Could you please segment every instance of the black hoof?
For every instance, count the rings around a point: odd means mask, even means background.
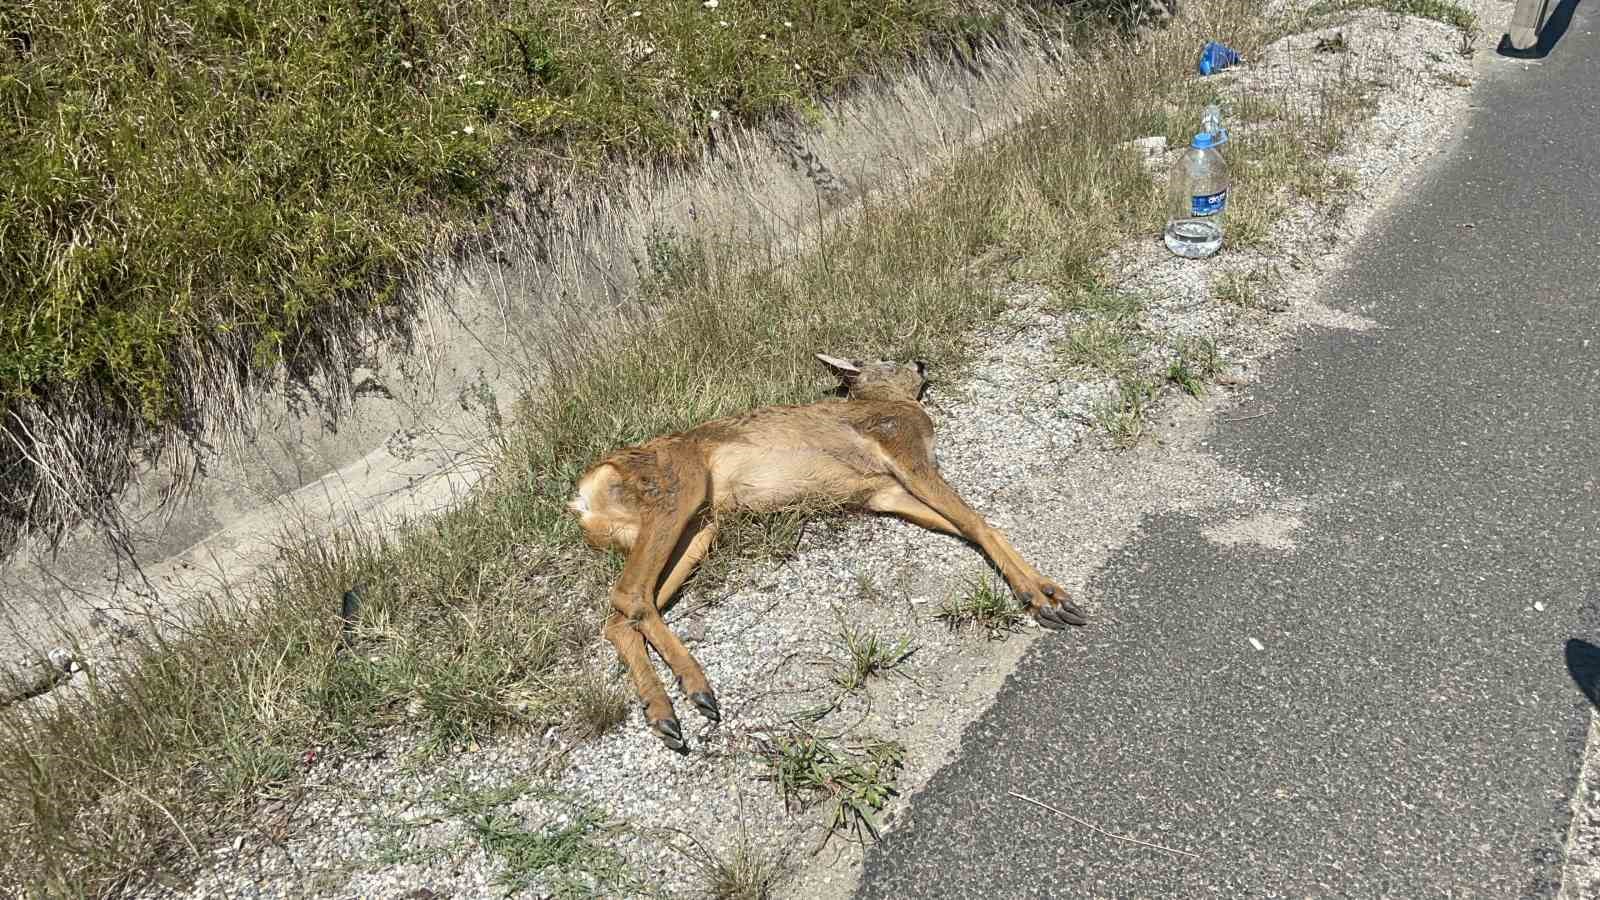
[[[689,699],[703,716],[713,722],[721,722],[721,717],[720,709],[715,696],[709,691],[690,694]]]
[[[687,744],[683,737],[681,727],[677,719],[664,719],[651,722],[650,726],[670,750],[682,752],[687,751]]]
[[[1069,626],[1080,626],[1087,623],[1087,616],[1076,607],[1065,603],[1055,606],[1047,606],[1037,609],[1036,620],[1044,627],[1057,630],[1063,629]]]

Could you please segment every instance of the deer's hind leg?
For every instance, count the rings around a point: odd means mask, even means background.
[[[705,558],[718,533],[717,523],[709,510],[702,510],[685,534],[679,545],[680,552],[657,591],[656,604],[658,611],[664,611],[697,565]]]
[[[620,576],[612,591],[612,611],[603,632],[616,648],[644,705],[647,721],[667,745],[674,750],[686,749],[682,730],[666,692],[650,662],[645,647],[646,640],[669,665],[700,711],[712,717],[718,709],[702,670],[679,639],[668,630],[656,607],[657,587],[685,531],[707,499],[707,473],[697,461],[659,457],[636,475],[641,485],[640,528]]]

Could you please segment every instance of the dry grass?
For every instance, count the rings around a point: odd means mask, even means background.
[[[1252,1],[1209,6],[1142,53],[1126,52],[1104,37],[1105,59],[1074,68],[1056,100],[1021,125],[901,192],[874,199],[849,222],[823,232],[816,247],[781,267],[752,266],[750,248],[668,241],[653,296],[606,320],[572,317],[576,327],[544,349],[551,377],[506,420],[498,469],[463,506],[385,537],[286,547],[279,567],[249,597],[224,597],[144,647],[136,675],[93,682],[80,703],[0,714],[0,880],[34,894],[105,895],[190,861],[248,816],[261,797],[293,788],[303,776],[297,762],[311,745],[338,751],[389,734],[427,754],[502,732],[566,724],[592,732],[616,725],[617,711],[577,662],[594,644],[615,559],[584,552],[563,506],[580,471],[616,446],[764,403],[812,400],[829,386],[809,358],[814,351],[929,360],[942,379],[960,370],[965,334],[997,312],[996,279],[1029,279],[1069,298],[1093,287],[1100,256],[1128,235],[1159,230],[1161,194],[1122,141],[1194,128],[1201,90],[1189,74],[1197,35],[1224,40],[1250,54],[1264,37]],[[864,760],[800,758],[787,780],[802,788],[817,765],[866,766],[859,792],[837,807],[839,825],[870,824],[897,756],[881,748]],[[341,651],[340,597],[357,581],[367,586],[348,654]],[[786,544],[795,532],[779,517],[731,539],[748,549]],[[1230,210],[1290,188],[1250,169]],[[508,852],[543,851],[544,840],[494,828],[482,836]],[[1324,119],[1300,113],[1271,120],[1298,135],[1328,130]],[[1304,139],[1305,161],[1318,144]]]
[[[702,865],[705,881],[705,893],[712,900],[768,900],[788,870],[783,858],[773,850],[757,848],[749,840],[740,840],[727,856],[710,856]]]
[[[618,672],[605,672],[588,669],[571,684],[572,736],[579,740],[592,739],[603,735],[622,725],[627,719],[635,702],[635,697],[626,679]]]

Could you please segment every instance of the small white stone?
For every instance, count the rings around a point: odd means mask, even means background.
[[[1264,644],[1255,637],[1249,637],[1249,642],[1256,651],[1264,651]]]
[[[1534,610],[1541,612],[1545,611],[1546,607],[1545,603],[1542,601],[1536,601],[1533,605]]]

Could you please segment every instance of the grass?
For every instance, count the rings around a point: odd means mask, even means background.
[[[1479,24],[1476,13],[1450,0],[1328,0],[1308,8],[1308,15],[1317,15],[1363,8],[1373,8],[1385,10],[1396,14],[1429,19],[1449,25],[1467,33],[1476,33]]]
[[[793,864],[782,847],[758,846],[740,824],[738,836],[725,852],[717,852],[691,836],[686,835],[689,846],[671,845],[681,853],[700,871],[702,878],[702,895],[713,900],[769,900],[780,883],[791,871]]]
[[[573,737],[582,740],[593,739],[608,733],[626,722],[635,702],[635,698],[625,679],[615,672],[606,673],[590,669],[571,686],[571,717]]]
[[[707,873],[706,894],[713,900],[768,900],[785,872],[782,861],[773,854],[756,849],[748,841],[741,841],[727,858],[717,858],[710,863]]]
[[[1276,308],[1267,293],[1277,278],[1276,272],[1269,267],[1259,266],[1244,272],[1225,272],[1218,276],[1213,287],[1213,292],[1219,302],[1247,309],[1267,309]]]
[[[587,810],[578,813],[572,821],[540,830],[530,830],[516,817],[502,812],[473,819],[472,828],[482,847],[503,862],[505,869],[499,880],[503,886],[514,889],[527,887],[536,876],[542,876],[555,898],[593,897],[628,880],[622,858],[607,846],[612,831],[599,816]]]
[[[1144,307],[1144,298],[1109,288],[1097,277],[1067,293],[1062,309],[1075,315],[1075,323],[1067,339],[1058,348],[1057,357],[1068,369],[1077,372],[1117,378],[1130,374],[1137,368],[1140,352],[1145,343],[1139,319]]]
[[[1127,449],[1137,445],[1147,432],[1147,415],[1160,393],[1161,381],[1145,375],[1131,375],[1117,380],[1113,394],[1095,409],[1095,422],[1110,439],[1115,448]]]
[[[895,796],[894,779],[903,762],[904,749],[894,742],[869,740],[854,748],[845,748],[807,733],[799,731],[777,737],[763,754],[768,770],[768,778],[775,783],[786,803],[807,806],[824,803],[827,832],[824,843],[835,834],[877,838],[883,830],[880,815],[891,798]]]
[[[523,817],[506,808],[529,792],[527,783],[517,782],[498,788],[474,789],[458,783],[448,788],[440,798],[450,815],[461,817],[480,846],[504,867],[497,881],[509,891],[525,889],[541,881],[546,890],[543,896],[575,898],[601,895],[634,886],[620,855],[610,846],[618,833],[627,830],[594,807],[562,801],[565,811],[544,827],[530,828]]]
[[[1144,297],[1134,293],[1117,290],[1108,286],[1099,278],[1095,278],[1069,291],[1060,306],[1065,311],[1111,322],[1128,322],[1136,320],[1145,307]]]
[[[0,8],[0,184],[0,394],[0,547],[21,533],[115,514],[108,498],[124,483],[129,452],[156,458],[241,425],[260,392],[284,380],[334,411],[345,398],[349,372],[382,344],[402,345],[411,329],[411,280],[439,256],[486,235],[502,202],[532,183],[595,184],[621,163],[673,166],[703,154],[709,127],[803,114],[862,75],[937,51],[969,55],[1011,15],[1030,15],[1053,4],[1026,0],[739,0],[715,6],[677,0],[517,4],[494,0],[389,0],[333,6],[301,0],[153,3],[128,0],[40,0]]]
[[[895,640],[886,637],[878,631],[854,625],[842,624],[835,642],[842,658],[834,665],[831,678],[838,687],[847,692],[858,690],[872,678],[894,672],[915,650],[908,636]]]
[[[980,578],[970,582],[962,594],[944,603],[936,616],[950,631],[960,631],[970,628],[981,629],[989,640],[1000,639],[1021,625],[1026,615],[1007,589],[996,585],[992,579]]]
[[[1176,342],[1173,359],[1169,362],[1166,374],[1167,381],[1177,386],[1193,397],[1204,397],[1206,383],[1215,380],[1224,370],[1225,362],[1213,339],[1202,337],[1183,337]]]
[[[617,558],[586,552],[564,507],[577,475],[599,455],[621,445],[761,404],[812,400],[829,385],[809,358],[814,351],[928,360],[941,379],[959,375],[969,329],[990,321],[1002,305],[992,288],[997,277],[1033,281],[1069,298],[1093,287],[1102,255],[1129,235],[1159,231],[1162,194],[1121,142],[1194,124],[1167,101],[1200,91],[1191,73],[1195,31],[1173,30],[1146,52],[1110,52],[1098,65],[1075,67],[1048,108],[900,193],[873,198],[850,221],[822,231],[815,248],[781,267],[756,265],[748,248],[665,238],[648,316],[582,320],[536,352],[551,363],[548,382],[504,412],[496,470],[461,506],[379,536],[284,544],[279,567],[138,646],[139,668],[127,678],[88,674],[82,702],[0,713],[0,880],[33,895],[110,895],[185,864],[248,819],[259,797],[294,788],[304,776],[296,761],[311,746],[335,754],[380,739],[422,759],[498,735],[587,722],[615,728],[615,706],[592,696],[595,676],[581,662],[593,648]],[[834,825],[872,828],[899,756],[887,744],[851,752],[798,739],[774,759],[784,791],[831,797]],[[990,585],[948,605],[940,617],[1003,634],[1023,613]],[[1251,5],[1240,2],[1192,26],[1249,54],[1264,36]],[[516,823],[489,819],[482,837],[501,852],[532,860],[556,845]],[[1318,116],[1343,115],[1347,107],[1333,106],[1273,122],[1301,134],[1334,130]],[[359,581],[365,598],[342,653],[341,595]],[[1240,176],[1241,198],[1287,190],[1263,168]],[[143,59],[138,27],[114,41],[136,66]],[[513,81],[523,78],[520,50],[512,50]]]
[[[1168,381],[1181,389],[1192,397],[1199,398],[1204,396],[1205,388],[1203,379],[1191,366],[1187,357],[1180,352],[1169,364],[1166,376]]]
[[[705,587],[723,583],[743,567],[769,567],[793,559],[808,529],[820,527],[840,511],[835,507],[816,504],[802,504],[762,513],[739,511],[721,516],[715,547],[693,576],[693,583]]]
[[[1071,367],[1107,374],[1114,374],[1125,371],[1133,365],[1138,353],[1136,328],[1125,321],[1094,318],[1074,328],[1061,350],[1062,359]]]

